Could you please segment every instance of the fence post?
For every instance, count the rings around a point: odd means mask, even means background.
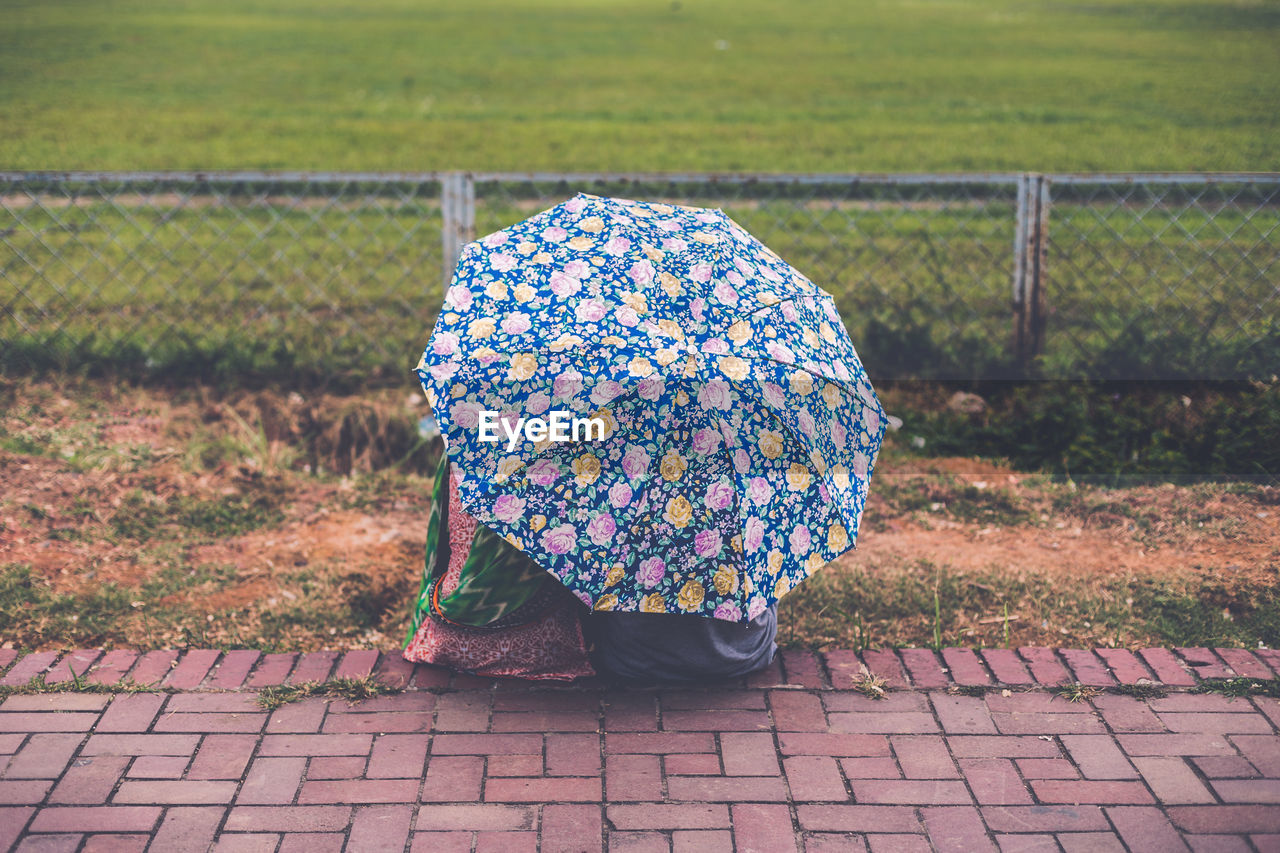
[[[1015,356],[1024,376],[1028,374],[1033,357],[1043,352],[1045,317],[1045,267],[1049,205],[1049,183],[1045,176],[1033,172],[1019,176],[1017,199],[1017,218],[1015,230],[1015,263],[1013,283],[1013,309],[1015,328]]]
[[[441,180],[442,236],[442,266],[443,288],[447,291],[459,259],[462,246],[475,239],[475,188],[473,176],[466,173],[447,173]]]

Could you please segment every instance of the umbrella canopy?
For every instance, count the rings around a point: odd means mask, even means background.
[[[528,554],[596,610],[680,612],[737,621],[753,618],[826,562],[853,547],[885,424],[884,413],[830,296],[718,210],[581,195],[464,247],[452,284],[416,371],[442,428],[462,501],[470,513]]]

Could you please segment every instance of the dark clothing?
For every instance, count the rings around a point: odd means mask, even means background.
[[[770,607],[750,622],[736,623],[700,616],[622,612],[596,612],[583,619],[589,640],[594,644],[593,663],[597,669],[625,678],[648,681],[693,681],[741,676],[770,665],[776,650],[777,609]]]

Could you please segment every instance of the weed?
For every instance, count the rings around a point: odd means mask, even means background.
[[[1132,684],[1122,684],[1110,686],[1108,692],[1132,697],[1145,700],[1157,698],[1165,698],[1168,694],[1168,689],[1161,685],[1145,680]]]
[[[888,682],[884,677],[873,673],[864,664],[860,664],[860,673],[852,679],[852,688],[872,699],[885,699],[889,691]]]
[[[359,678],[344,677],[322,682],[313,681],[295,685],[286,685],[266,687],[259,691],[256,702],[266,710],[274,710],[286,704],[312,697],[345,698],[352,704],[374,697],[402,692],[402,688],[394,687],[377,680],[375,676],[370,675]]]
[[[980,698],[985,696],[989,691],[996,689],[989,685],[983,685],[979,684],[971,685],[966,685],[954,684],[948,688],[948,693],[952,695],[956,695]]]
[[[1195,693],[1215,693],[1230,697],[1237,697],[1257,695],[1271,697],[1280,697],[1280,679],[1258,679],[1243,677],[1233,677],[1229,678],[1210,678],[1204,679],[1188,692]]]
[[[70,679],[57,682],[48,682],[43,672],[32,677],[28,682],[18,685],[0,685],[0,698],[12,695],[23,695],[57,693],[99,693],[106,694],[152,692],[173,693],[176,689],[167,687],[161,688],[154,684],[140,684],[129,678],[115,683],[104,683],[87,680],[73,672]]]
[[[1055,691],[1056,695],[1073,703],[1085,702],[1091,700],[1102,693],[1102,689],[1077,682],[1063,684]]]

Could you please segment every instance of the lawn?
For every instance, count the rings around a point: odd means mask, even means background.
[[[1274,170],[1280,168],[1276,103],[1280,97],[1280,6],[1258,0],[1097,0],[1085,4],[1045,0],[794,0],[609,0],[444,3],[439,0],[372,0],[361,2],[183,0],[159,5],[141,0],[77,0],[73,2],[6,2],[0,40],[0,167],[13,169],[588,170],[928,171],[961,170]]]

